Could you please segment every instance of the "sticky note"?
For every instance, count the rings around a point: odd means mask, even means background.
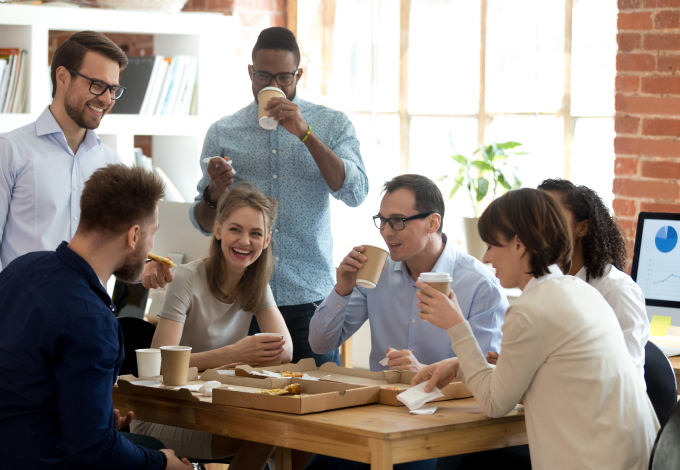
[[[671,324],[671,316],[660,316],[654,315],[650,324],[650,334],[653,336],[665,337],[669,328]]]

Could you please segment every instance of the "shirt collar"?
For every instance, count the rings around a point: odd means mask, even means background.
[[[543,281],[564,275],[560,268],[555,264],[548,266],[549,273],[539,277],[532,277],[523,290],[522,295]]]
[[[85,278],[97,293],[99,297],[103,300],[113,309],[112,302],[100,280],[91,266],[80,256],[68,247],[67,241],[63,241],[57,248],[56,253],[59,259]]]
[[[48,105],[36,121],[36,126],[37,136],[40,136],[54,134],[61,134],[65,141],[65,136],[60,126],[51,112]],[[86,132],[85,137],[81,145],[86,151],[89,150],[97,145],[101,145],[101,140],[93,129],[88,129]]]
[[[453,273],[455,268],[455,262],[457,253],[452,245],[448,245],[446,234],[442,233],[442,241],[444,245],[444,249],[440,255],[431,272]],[[403,260],[395,263],[393,270],[396,271],[401,271],[406,276],[410,278],[410,275],[406,264]]]

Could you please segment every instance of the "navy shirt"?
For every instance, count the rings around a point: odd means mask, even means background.
[[[112,389],[124,358],[122,333],[110,298],[90,265],[63,242],[55,252],[33,252],[15,259],[0,274],[0,468],[55,469],[162,469],[164,461],[161,453],[136,446],[113,429]]]

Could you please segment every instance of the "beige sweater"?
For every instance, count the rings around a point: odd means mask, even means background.
[[[506,311],[500,357],[495,368],[488,364],[466,321],[448,330],[467,384],[485,413],[491,417],[502,417],[513,409],[523,397],[532,465],[535,470],[548,469],[646,470],[650,453],[659,426],[655,413],[628,353],[616,316],[602,296],[592,287],[574,276],[549,276],[545,279],[532,279],[533,284]]]

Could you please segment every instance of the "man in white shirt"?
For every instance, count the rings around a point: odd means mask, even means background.
[[[119,83],[119,76],[127,64],[127,58],[122,50],[102,34],[91,31],[83,31],[73,35],[57,49],[51,64],[53,102],[43,112],[35,122],[0,136],[0,270],[16,258],[30,252],[56,249],[62,241],[70,241],[76,232],[80,216],[80,198],[83,186],[94,171],[107,165],[122,163],[119,155],[101,142],[94,130],[125,90]],[[162,287],[172,276],[169,270],[162,270],[159,264],[154,262],[147,266],[142,279],[145,287]]]

